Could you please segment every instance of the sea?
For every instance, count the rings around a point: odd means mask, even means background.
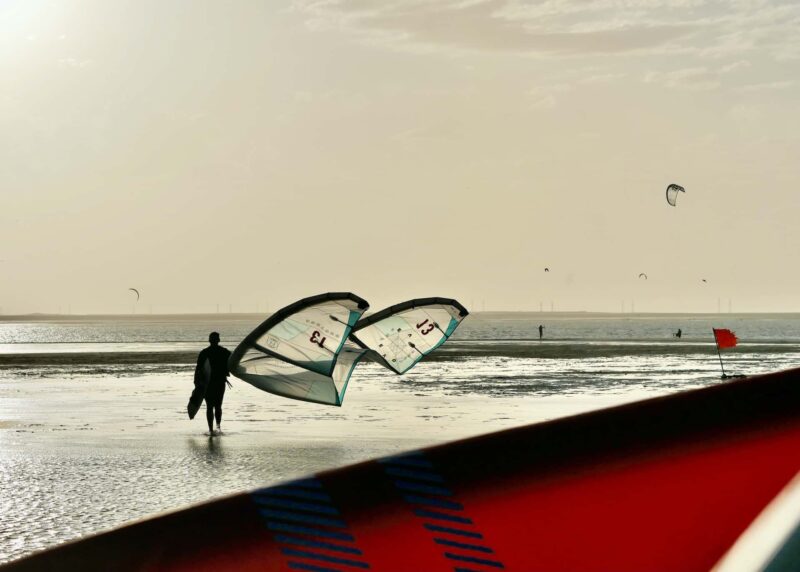
[[[626,314],[486,312],[469,315],[445,346],[427,360],[436,364],[459,363],[457,368],[432,367],[424,370],[431,382],[450,392],[478,394],[487,397],[510,394],[534,395],[577,391],[589,393],[643,387],[679,390],[690,384],[702,385],[716,382],[727,363],[727,373],[756,374],[800,365],[800,314]],[[231,348],[266,317],[253,314],[208,314],[204,315],[52,316],[0,317],[0,376],[7,377],[24,373],[24,377],[85,374],[133,375],[150,371],[183,371],[206,341],[209,331],[220,331],[224,344]],[[711,328],[728,328],[737,334],[739,346],[717,353]],[[543,337],[539,338],[539,325],[543,326]],[[680,328],[681,338],[674,336]]]
[[[0,563],[168,510],[384,455],[690,389],[726,382],[721,373],[751,376],[800,366],[800,314],[629,314],[481,312],[469,315],[446,344],[402,377],[371,363],[360,364],[351,378],[342,408],[298,402],[267,394],[233,378],[233,386],[226,394],[222,436],[208,436],[203,411],[191,422],[184,409],[190,393],[195,360],[211,331],[219,331],[224,346],[232,348],[266,316],[249,314],[89,316],[0,316]],[[711,328],[730,328],[740,340],[737,347],[717,352]]]

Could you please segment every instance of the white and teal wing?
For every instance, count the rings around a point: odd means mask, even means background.
[[[366,301],[351,293],[328,293],[301,300],[278,311],[255,329],[239,344],[230,357],[229,367],[232,374],[262,390],[282,396],[331,405],[341,405],[350,375],[367,350],[346,343],[352,329],[368,306]]]
[[[329,405],[341,406],[343,401],[348,382],[355,366],[368,350],[361,348],[345,346],[338,356],[331,375],[325,375],[305,369],[293,364],[271,356],[255,349],[248,349],[241,358],[232,373],[241,379],[264,391],[285,397]]]
[[[424,357],[445,343],[469,312],[455,300],[443,298],[416,299],[392,306],[366,318],[361,317],[368,307],[366,301],[351,293],[329,293],[301,300],[277,312],[251,332],[235,349],[228,363],[232,374],[264,391],[294,399],[338,406],[342,404],[349,380],[357,363],[367,355],[399,374],[406,372]]]
[[[355,326],[350,337],[358,346],[372,351],[371,357],[397,373],[401,374],[409,370],[424,357],[443,344],[453,333],[461,322],[468,314],[468,310],[456,300],[444,298],[425,298],[411,300],[385,309],[375,314],[361,319]]]

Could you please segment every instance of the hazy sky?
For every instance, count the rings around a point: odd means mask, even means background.
[[[734,311],[800,311],[800,4],[795,0],[657,0],[433,1],[316,0],[233,2],[141,0],[64,1],[0,0],[0,304],[3,312],[126,312],[132,308],[130,286],[142,290],[139,311],[193,311],[273,309],[304,296],[331,290],[352,290],[370,301],[374,308],[417,296],[453,296],[473,309],[549,309],[617,311],[635,301],[636,311],[714,311],[731,299]],[[663,190],[672,181],[686,186],[676,208],[667,206]]]

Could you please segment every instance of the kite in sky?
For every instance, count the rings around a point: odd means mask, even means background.
[[[676,184],[670,184],[666,190],[666,197],[668,204],[674,207],[676,204],[678,193],[682,192],[685,193],[685,189],[681,186]]]

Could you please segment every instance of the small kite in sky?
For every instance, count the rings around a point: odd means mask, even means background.
[[[668,204],[674,207],[676,204],[678,193],[681,192],[685,193],[685,189],[681,186],[676,184],[670,184],[666,190],[666,197]]]
[[[137,297],[137,302],[138,302],[140,298],[140,294],[138,290],[134,288],[127,289],[135,293]]]

